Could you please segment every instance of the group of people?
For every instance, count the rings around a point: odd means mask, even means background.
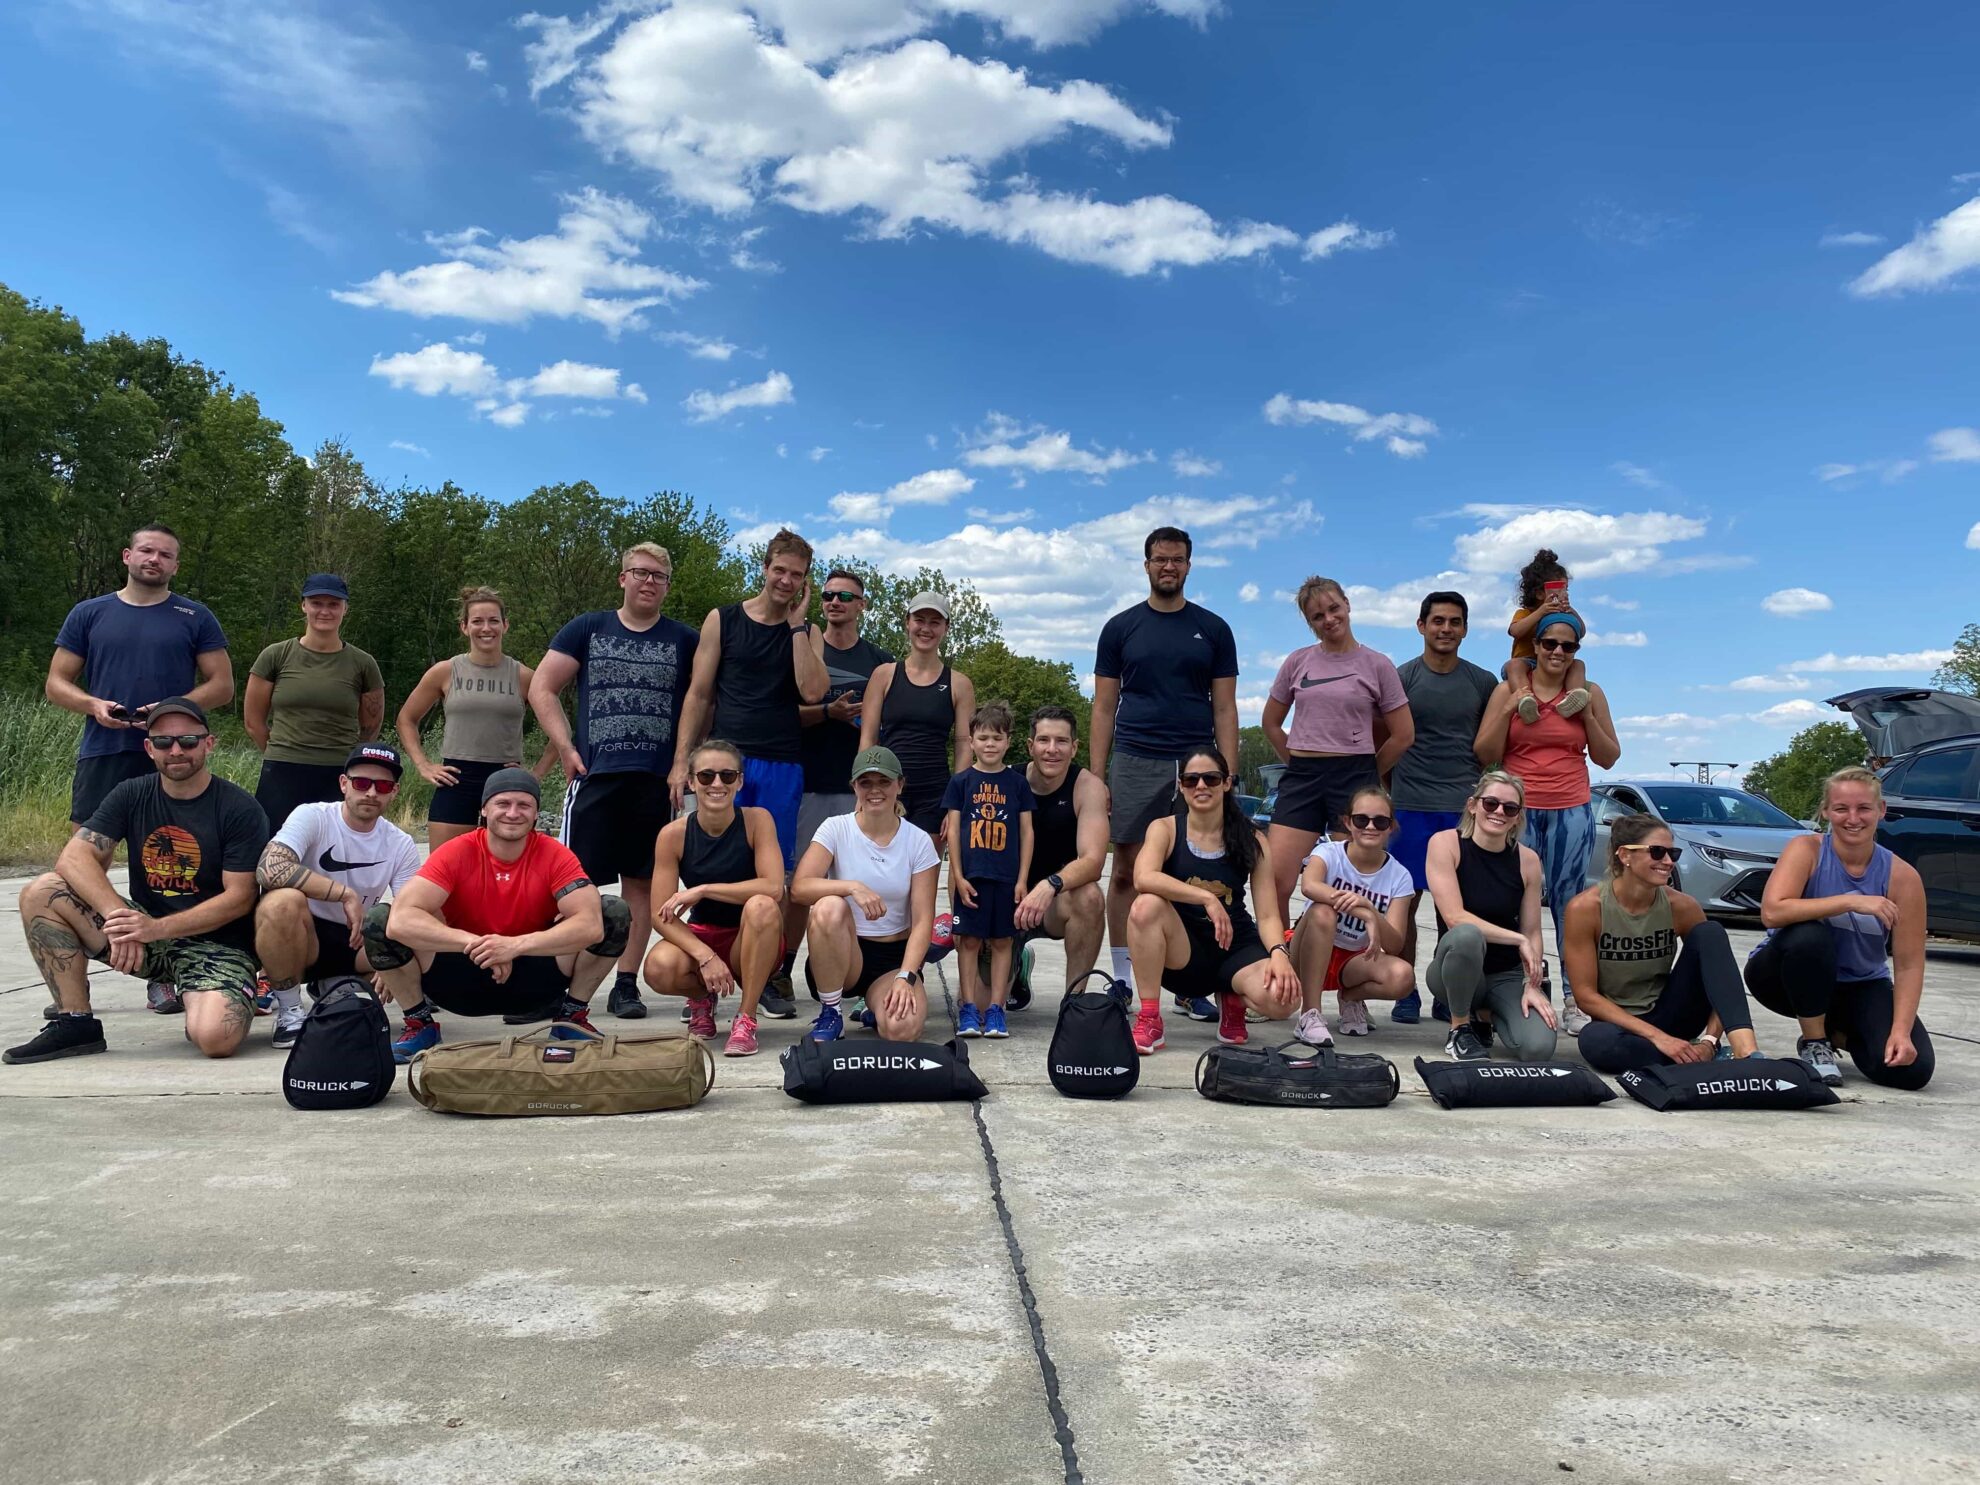
[[[1615,820],[1602,884],[1587,888],[1594,828],[1588,765],[1612,766],[1622,752],[1606,699],[1577,657],[1586,630],[1551,551],[1525,568],[1512,655],[1497,674],[1460,657],[1470,613],[1461,593],[1431,592],[1418,612],[1422,652],[1399,667],[1355,639],[1348,593],[1333,579],[1309,578],[1294,600],[1316,639],[1287,657],[1273,680],[1262,725],[1286,767],[1268,827],[1256,829],[1237,801],[1236,644],[1228,623],[1184,595],[1193,552],[1187,532],[1162,526],[1143,543],[1148,597],[1109,619],[1099,634],[1087,768],[1072,711],[1047,705],[1025,719],[1027,762],[1007,761],[1020,720],[945,659],[950,607],[935,591],[909,599],[901,659],[862,637],[866,589],[854,572],[828,572],[811,622],[813,550],[787,529],[767,544],[759,591],[689,627],[662,614],[674,571],[666,548],[642,542],[622,554],[619,606],[571,619],[533,668],[504,653],[507,614],[496,590],[466,589],[460,615],[467,652],[431,665],[399,708],[397,749],[381,741],[385,687],[376,662],[340,637],[350,595],[333,573],[302,585],[303,634],[265,648],[250,668],[242,719],[265,759],[253,795],[211,774],[208,712],[234,696],[226,641],[210,611],[171,591],[178,539],[150,526],[132,535],[123,589],[77,605],[57,637],[46,694],[86,718],[72,797],[73,839],[20,898],[26,939],[52,994],[45,1028],[4,1060],[29,1063],[105,1049],[89,1000],[88,959],[145,978],[152,1010],[185,1015],[186,1037],[211,1057],[237,1050],[260,1008],[274,1013],[278,1046],[298,1034],[306,985],[365,975],[401,1010],[400,1059],[440,1043],[440,1012],[587,1029],[597,990],[621,1019],[647,1015],[642,990],[679,999],[692,1036],[717,1038],[720,1003],[734,997],[725,1053],[755,1054],[761,1017],[793,1018],[798,947],[821,1041],[859,1024],[895,1041],[923,1034],[943,859],[961,978],[958,1035],[1007,1036],[1015,952],[1028,937],[1063,939],[1068,987],[1085,979],[1109,943],[1108,976],[1144,1056],[1165,1045],[1164,1004],[1242,1044],[1249,1019],[1291,1019],[1301,1042],[1332,1041],[1323,997],[1334,993],[1342,1035],[1368,1034],[1370,1001],[1417,1022],[1416,900],[1431,894],[1440,935],[1426,976],[1450,1057],[1550,1058],[1564,1029],[1602,1070],[1757,1053],[1747,996],[1799,1022],[1798,1052],[1825,1081],[1840,1081],[1839,1047],[1872,1082],[1922,1088],[1934,1057],[1918,1015],[1925,914],[1918,874],[1875,842],[1882,806],[1875,774],[1844,769],[1825,788],[1826,833],[1797,839],[1772,873],[1761,914],[1770,933],[1741,974],[1723,929],[1669,884],[1679,851],[1653,816]],[[434,785],[426,854],[383,814],[408,764]],[[556,762],[567,780],[559,839],[538,830],[543,778]],[[1560,1005],[1541,944],[1544,900],[1560,947]],[[547,746],[525,767],[524,722],[533,712]],[[119,843],[129,848],[129,896],[108,877]],[[444,718],[437,762],[421,733],[436,705]]]

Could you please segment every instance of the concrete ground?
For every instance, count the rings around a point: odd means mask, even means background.
[[[1655,1115],[1625,1098],[1595,1110],[1441,1112],[1422,1091],[1409,1060],[1441,1054],[1441,1032],[1378,1021],[1368,1044],[1404,1068],[1403,1097],[1378,1111],[1274,1111],[1210,1104],[1189,1083],[1214,1028],[1174,1019],[1137,1092],[1120,1105],[1062,1100],[1044,1077],[1052,996],[1017,1017],[1012,1039],[970,1048],[992,1095],[981,1104],[811,1109],[783,1096],[776,1054],[805,1024],[766,1022],[763,1056],[720,1064],[712,1095],[694,1111],[595,1120],[474,1121],[426,1112],[400,1086],[375,1110],[310,1116],[285,1105],[265,1019],[235,1060],[200,1060],[127,978],[98,971],[109,1054],[0,1072],[0,1419],[9,1482],[404,1482],[413,1485],[596,1481],[1276,1482],[1761,1481],[1789,1475],[1910,1484],[1980,1478],[1980,1059],[1980,950],[1946,948],[1931,955],[1925,1017],[1939,1038],[1939,1077],[1918,1096],[1847,1085],[1841,1107],[1790,1115]],[[0,889],[0,1045],[30,1037],[45,999],[14,925],[15,882]],[[1792,1025],[1761,1013],[1763,1047],[1791,1052]],[[1046,947],[1037,979],[1055,985],[1062,960]]]

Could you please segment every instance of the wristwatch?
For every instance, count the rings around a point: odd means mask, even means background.
[[[1269,952],[1276,951],[1282,951],[1286,953],[1289,959],[1291,957],[1289,945],[1282,941],[1282,942],[1271,945]]]
[[[897,972],[896,978],[905,981],[911,985],[922,984],[922,976],[919,971],[914,971],[903,968]]]
[[[1051,887],[1056,895],[1064,891],[1062,876],[1058,873],[1051,873],[1045,879],[1046,883]]]
[[[791,626],[791,631],[793,635],[800,634],[809,635],[813,627],[812,622],[808,618],[799,625]]]

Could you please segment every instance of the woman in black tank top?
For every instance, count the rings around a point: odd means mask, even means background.
[[[687,997],[692,1036],[712,1039],[717,1033],[715,1013],[718,998],[740,989],[741,998],[725,1049],[726,1056],[748,1056],[758,1051],[756,1011],[765,986],[782,955],[783,858],[772,815],[760,807],[737,808],[734,802],[742,783],[743,761],[735,745],[711,738],[689,756],[689,780],[694,792],[694,808],[662,829],[656,841],[652,882],[653,928],[660,936],[643,964],[644,981],[656,994]]]
[[[1178,807],[1171,816],[1151,822],[1135,866],[1136,897],[1130,909],[1128,939],[1140,1006],[1133,1034],[1138,1053],[1149,1056],[1166,1041],[1159,1000],[1162,987],[1188,997],[1216,995],[1222,999],[1218,1040],[1231,1046],[1247,1041],[1246,1008],[1280,1020],[1297,1012],[1301,991],[1284,938],[1272,868],[1258,833],[1237,807],[1230,770],[1216,749],[1197,749],[1180,760]],[[1256,923],[1246,905],[1247,892],[1257,914]]]
[[[1466,804],[1459,828],[1434,834],[1428,845],[1425,873],[1443,928],[1427,978],[1434,995],[1448,1004],[1453,1025],[1445,1050],[1454,1060],[1485,1060],[1496,1035],[1520,1061],[1543,1061],[1552,1057],[1556,1046],[1555,1015],[1543,985],[1544,963],[1541,938],[1541,870],[1538,854],[1518,841],[1525,791],[1521,779],[1495,768],[1482,774]]]
[[[894,752],[905,772],[901,797],[906,819],[928,833],[942,852],[946,819],[941,802],[950,776],[970,766],[969,725],[976,707],[971,678],[949,667],[939,655],[949,629],[946,598],[925,592],[910,599],[906,630],[910,650],[905,660],[878,665],[868,680],[863,700],[860,747],[885,746]],[[948,752],[953,738],[953,764]]]

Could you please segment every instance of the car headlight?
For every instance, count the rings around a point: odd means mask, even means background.
[[[1686,842],[1688,851],[1714,867],[1723,870],[1741,870],[1754,866],[1772,866],[1778,858],[1768,855],[1731,849],[1696,841]]]

